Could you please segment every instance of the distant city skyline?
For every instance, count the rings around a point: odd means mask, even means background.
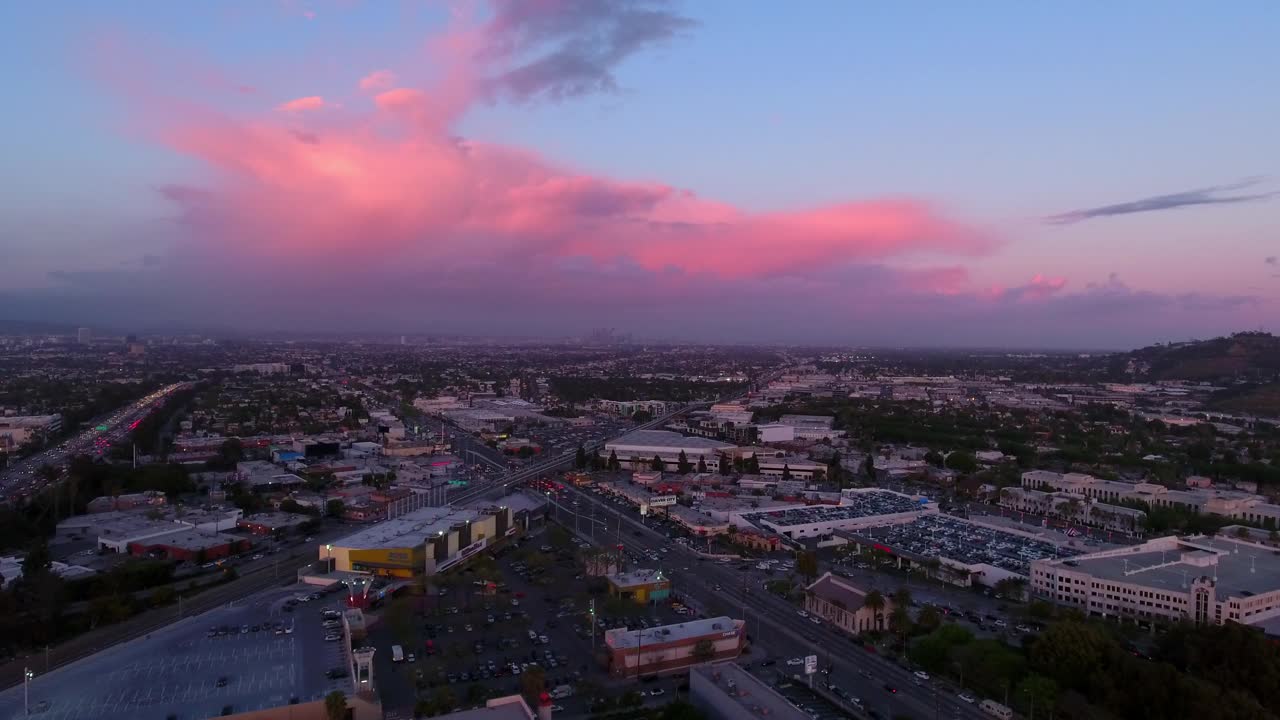
[[[38,3],[0,7],[17,58],[0,70],[23,110],[4,118],[5,195],[0,201],[0,320],[124,329],[220,327],[236,330],[579,337],[597,328],[677,341],[1118,349],[1260,329],[1280,333],[1280,193],[1272,128],[1280,124],[1280,98],[1271,90],[1280,7],[1259,1],[1211,7],[1182,2],[1063,8],[1008,4],[998,16],[960,8],[870,7],[823,1],[803,8],[641,0],[378,4],[298,1],[194,6],[155,2],[86,4],[75,16]]]

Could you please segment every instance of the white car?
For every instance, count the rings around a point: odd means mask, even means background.
[[[649,691],[648,694],[650,696],[654,696],[655,697],[664,695],[665,691],[661,688],[657,688]]]
[[[971,704],[976,702],[976,700],[973,696],[963,693],[958,695],[959,699],[967,703]]]
[[[791,666],[798,666],[804,664],[804,659],[796,657],[786,660],[786,665]]]
[[[324,639],[329,642],[333,642],[338,641],[342,639],[342,635],[338,634],[331,633],[331,634],[326,635]]]
[[[929,680],[929,675],[924,671],[914,671],[914,675],[918,678],[925,681]]]

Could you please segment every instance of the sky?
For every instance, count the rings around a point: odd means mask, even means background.
[[[0,120],[0,319],[140,330],[158,329],[573,336],[604,326],[645,338],[698,342],[1074,348],[1122,348],[1257,329],[1280,333],[1280,93],[1275,92],[1280,6],[1273,2],[891,3],[614,0],[102,2],[86,0],[72,13],[55,3],[0,4],[0,82],[14,101]]]

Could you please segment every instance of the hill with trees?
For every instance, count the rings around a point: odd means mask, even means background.
[[[1209,407],[1225,411],[1267,415],[1280,415],[1280,337],[1261,332],[1243,332],[1208,340],[1156,345],[1114,356],[1110,360],[1110,374],[1114,377],[1141,380],[1180,380],[1210,383],[1227,386],[1210,398]]]

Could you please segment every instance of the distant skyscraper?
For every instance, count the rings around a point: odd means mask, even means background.
[[[84,327],[78,328],[77,337],[78,344],[89,344],[92,340],[92,333],[90,328]]]
[[[400,345],[406,345],[406,336],[402,335],[400,337]]]

